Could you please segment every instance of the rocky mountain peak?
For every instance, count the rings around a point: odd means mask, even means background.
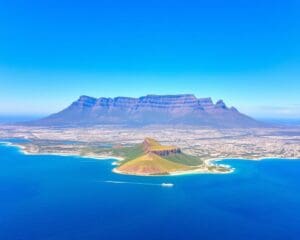
[[[218,108],[227,109],[227,107],[223,100],[218,100],[215,105],[217,109]]]

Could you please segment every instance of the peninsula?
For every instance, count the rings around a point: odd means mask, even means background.
[[[172,175],[190,173],[224,173],[231,172],[232,169],[224,165],[216,165],[211,163],[205,162],[199,158],[194,156],[183,153],[179,147],[162,145],[154,139],[148,137],[144,139],[143,143],[135,145],[131,147],[120,147],[114,149],[114,154],[122,158],[123,160],[118,162],[116,167],[113,171],[117,173],[146,176],[155,175]]]

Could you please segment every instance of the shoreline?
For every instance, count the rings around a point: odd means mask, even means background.
[[[25,155],[47,155],[73,157],[77,157],[89,159],[102,160],[113,160],[115,161],[111,164],[115,166],[118,165],[116,161],[121,161],[125,159],[121,157],[101,155],[97,156],[98,155],[82,155],[74,153],[49,153],[31,152],[27,151],[23,145],[15,144],[11,142],[5,141],[0,141],[0,145],[2,145],[10,147],[14,147],[18,148],[19,152]],[[132,176],[157,177],[180,176],[184,175],[205,174],[229,174],[233,173],[236,169],[228,165],[223,165],[224,167],[228,167],[228,171],[224,172],[212,171],[205,169],[194,169],[185,171],[181,171],[171,172],[167,175],[161,174],[163,175],[148,175],[128,173],[118,171],[116,167],[112,169],[113,173]],[[233,157],[235,158],[215,158],[203,160],[208,166],[216,165],[214,162],[218,162],[226,160],[230,160],[234,159],[244,161],[257,161],[282,159],[291,160],[300,160],[300,158],[291,158],[269,157],[265,157],[249,159],[243,158]],[[222,164],[216,164],[221,166]]]
[[[96,156],[98,155],[82,155],[74,153],[53,153],[55,152],[49,153],[35,152],[31,152],[27,151],[25,147],[21,145],[12,143],[10,142],[5,142],[1,141],[0,144],[2,144],[6,146],[16,147],[22,154],[27,155],[47,155],[71,157],[77,157],[90,159],[101,160],[115,160],[120,161],[124,160],[123,158],[119,157],[102,155]]]
[[[79,157],[88,159],[103,160],[113,160],[120,161],[124,160],[124,159],[120,157],[110,156],[104,156],[82,155],[78,154],[58,153],[41,153],[31,152],[27,151],[25,147],[21,145],[12,143],[10,142],[0,142],[0,144],[3,144],[7,146],[10,146],[18,148],[21,153],[25,155],[45,155],[62,156]],[[224,165],[230,169],[226,172],[210,171],[206,169],[195,169],[184,171],[180,171],[172,172],[168,173],[170,174],[154,175],[127,173],[119,171],[118,171],[116,167],[114,167],[111,171],[117,174],[136,176],[153,177],[174,176],[178,176],[196,174],[229,174],[234,172],[234,168],[233,168],[228,165]],[[211,160],[206,160],[203,162],[208,163],[208,167],[210,165],[215,165],[210,162],[217,161],[221,161],[222,159],[221,160],[217,159],[213,159]],[[117,165],[117,163],[113,161],[112,165]]]
[[[170,172],[169,174],[164,174],[158,175],[160,174],[155,175],[141,174],[128,173],[120,171],[119,171],[115,168],[112,169],[112,172],[119,174],[131,176],[148,177],[168,177],[188,175],[192,175],[209,174],[230,174],[234,172],[235,170],[235,168],[229,167],[229,171],[225,172],[210,171],[208,170],[200,169],[200,168],[198,169],[183,171]]]

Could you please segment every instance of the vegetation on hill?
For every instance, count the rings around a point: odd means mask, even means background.
[[[190,155],[183,153],[178,153],[180,154],[175,154],[168,156],[164,157],[168,160],[177,163],[179,163],[190,166],[195,166],[203,164],[203,161],[198,157]]]
[[[129,147],[124,146],[107,148],[96,147],[92,147],[86,148],[81,151],[81,155],[86,155],[93,154],[98,155],[111,156],[120,157],[124,159],[123,161],[125,162],[128,160],[133,159],[144,154],[144,150],[143,149],[142,144],[139,144]]]
[[[83,155],[92,154],[121,157],[123,160],[118,163],[118,167],[116,167],[115,171],[120,173],[138,175],[165,175],[177,172],[182,172],[192,170],[196,170],[202,168],[212,172],[225,172],[229,170],[222,166],[206,165],[200,158],[183,153],[180,148],[173,146],[164,146],[154,139],[146,138],[143,143],[128,147],[129,146],[120,146],[108,148],[91,147],[87,148],[82,151]]]
[[[173,146],[166,146],[162,145],[154,139],[150,138],[145,138],[143,143],[132,148],[131,150],[127,148],[126,153],[127,157],[124,161],[120,162],[119,166],[116,170],[120,172],[128,174],[145,175],[165,175],[173,172],[184,171],[195,169],[192,167],[198,165],[202,163],[202,161],[196,157],[190,156],[181,152],[180,148]],[[132,156],[138,155],[140,152],[142,148],[142,154],[135,158],[128,158],[128,156],[131,151],[135,154],[130,154]]]

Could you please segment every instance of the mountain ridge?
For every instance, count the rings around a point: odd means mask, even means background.
[[[210,97],[204,98],[198,98],[191,94],[163,95],[156,95],[152,94],[137,98],[129,97],[122,97],[108,98],[104,97],[96,98],[84,95],[81,96],[69,106],[61,111],[44,118],[30,123],[36,125],[64,125],[73,124],[77,125],[86,124],[92,125],[101,124],[120,124],[129,125],[172,124],[193,125],[213,127],[258,127],[263,124],[241,113],[234,107],[227,107],[223,100],[218,100],[215,104]]]

